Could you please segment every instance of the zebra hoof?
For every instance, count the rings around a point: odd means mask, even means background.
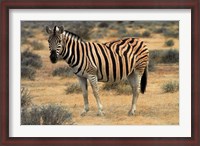
[[[129,110],[131,111],[128,112],[128,116],[134,116],[136,111]]]
[[[83,116],[87,116],[86,115],[89,110],[88,111],[84,110],[81,114],[82,118]]]
[[[97,116],[105,116],[105,113],[103,111],[99,111],[97,114]]]

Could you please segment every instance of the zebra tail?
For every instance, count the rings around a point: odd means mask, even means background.
[[[140,84],[141,93],[142,93],[143,95],[146,90],[147,83],[148,73],[148,67],[146,67],[142,76]]]

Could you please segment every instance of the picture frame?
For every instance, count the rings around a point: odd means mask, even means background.
[[[6,0],[1,2],[1,57],[1,75],[0,73],[1,81],[1,118],[0,122],[1,126],[0,132],[1,130],[0,138],[1,136],[1,145],[68,145],[155,145],[191,145],[196,146],[200,145],[199,135],[200,129],[200,120],[199,113],[200,109],[198,105],[199,105],[199,76],[199,46],[200,38],[199,40],[200,33],[199,29],[200,23],[199,14],[199,8],[200,4],[199,0],[181,0],[183,1],[175,0],[172,1],[168,0],[161,0],[163,1],[155,0],[146,0],[124,1],[120,0],[102,1],[83,0],[85,1],[77,0],[73,1],[69,0],[65,1],[40,1],[36,0],[32,1],[10,0]],[[191,77],[192,85],[191,89],[192,93],[192,102],[191,109],[192,113],[191,124],[192,131],[191,132],[192,137],[64,137],[20,137],[9,137],[9,129],[10,131],[9,122],[9,84],[12,82],[9,78],[9,21],[9,9],[191,9],[192,13],[192,56],[191,64],[192,70],[191,69],[192,79]]]

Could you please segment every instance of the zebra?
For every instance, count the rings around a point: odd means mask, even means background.
[[[99,90],[97,82],[116,82],[126,78],[129,82],[132,89],[132,100],[131,107],[128,113],[129,117],[130,116],[134,115],[136,111],[136,103],[140,92],[144,94],[146,90],[148,73],[149,52],[145,42],[137,38],[130,37],[104,43],[100,43],[84,41],[81,37],[69,31],[65,30],[63,26],[54,26],[52,30],[49,26],[46,26],[46,31],[49,36],[48,40],[50,52],[50,59],[52,63],[56,63],[59,60],[65,60],[66,62],[71,68],[73,72],[77,77],[79,81],[82,91],[84,102],[84,108],[80,116],[85,116],[89,110],[88,93],[88,85],[87,80],[91,84],[92,90],[97,103],[98,111],[97,116],[103,116],[104,114],[103,107],[99,95]]]

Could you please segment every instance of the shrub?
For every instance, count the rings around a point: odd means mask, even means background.
[[[179,51],[174,49],[169,49],[171,50],[164,50],[166,51],[160,50],[154,50],[149,52],[149,57],[150,63],[155,63],[153,64],[162,63],[178,63],[179,61]]]
[[[69,85],[66,90],[66,94],[79,93],[83,92],[82,91],[81,87],[80,87],[79,83],[73,83]]]
[[[42,67],[42,61],[40,56],[33,53],[27,50],[21,53],[21,77],[24,78],[31,79],[32,81],[35,77],[36,70],[34,69],[38,69]]]
[[[65,108],[67,107],[61,106],[51,104],[49,105],[44,106],[38,107],[40,106],[34,106],[28,109],[22,109],[21,112],[21,124],[24,125],[60,125],[65,124],[71,120],[72,116],[72,114]]]
[[[162,27],[154,29],[154,33],[162,33],[167,29],[163,27],[161,28]]]
[[[32,95],[31,97],[30,92],[27,88],[23,87],[21,89],[21,107],[27,107],[31,105],[32,104],[32,100],[31,102],[32,99]]]
[[[26,39],[31,38],[35,35],[34,34],[32,31],[27,31],[26,29],[21,29],[21,44],[24,44],[28,43],[28,40]]]
[[[148,71],[153,72],[151,71],[155,71],[155,66],[156,64],[154,60],[150,60],[148,66]]]
[[[149,31],[144,31],[142,34],[143,37],[150,37],[150,35],[151,35]]]
[[[170,93],[168,92],[172,93],[177,92],[179,90],[179,86],[178,82],[171,82],[173,81],[165,83],[162,87],[163,92],[166,93]]]
[[[27,49],[27,50],[21,53],[21,60],[23,60],[25,58],[33,58],[35,60],[39,60],[42,58],[40,56],[31,52]]]
[[[135,32],[133,36],[136,37],[141,37],[141,34],[138,32],[136,32],[136,34]]]
[[[82,38],[88,40],[90,39],[90,36],[94,27],[95,27],[94,23],[93,23],[89,21],[74,21],[72,22],[65,22],[65,29],[76,34]]]
[[[42,66],[41,60],[36,60],[33,58],[23,58],[21,61],[21,65],[24,66],[29,66],[36,69],[43,67]]]
[[[21,111],[21,125],[42,125],[41,120],[41,114],[40,114],[41,112],[39,108],[40,107],[35,107],[35,106],[31,108],[22,108]]]
[[[127,36],[127,32],[126,28],[122,27],[121,26],[118,30],[119,36],[123,37],[126,36]]]
[[[98,26],[98,27],[102,28],[106,28],[110,26],[109,25],[107,22],[100,22]]]
[[[110,91],[112,90],[115,91],[116,94],[131,94],[132,92],[131,86],[130,85],[128,81],[129,80],[122,80],[122,81],[111,83],[105,83],[102,88],[103,90]]]
[[[161,61],[161,63],[178,63],[179,61],[179,54],[178,50],[174,50],[170,49],[170,50],[165,51],[163,54]]]
[[[41,113],[43,122],[43,125],[60,125],[65,124],[66,120],[67,120],[71,119],[71,115],[72,116],[70,112],[66,110],[66,108],[62,106],[54,105],[49,105],[47,106],[43,106],[42,109]]]
[[[31,31],[25,30],[27,29],[22,29],[21,32],[21,37],[24,38],[29,38],[34,36],[34,33]]]
[[[117,82],[111,83],[107,82],[109,83],[105,83],[103,86],[103,90],[109,91],[112,90],[116,90],[118,86],[118,83]]]
[[[159,50],[151,50],[149,53],[149,60],[155,63],[160,63],[161,59],[163,55],[163,51]]]
[[[36,72],[37,71],[33,68],[29,66],[21,66],[21,77],[24,78],[32,80],[34,80]]]
[[[119,84],[117,91],[116,89],[116,94],[121,94],[128,95],[132,94],[132,89],[130,85],[126,85],[125,87],[125,85],[121,85]]]
[[[174,45],[174,41],[173,40],[169,40],[165,42],[165,45],[169,47],[173,46]]]
[[[41,42],[35,41],[34,40],[31,44],[31,46],[32,46],[34,50],[40,50],[44,48],[44,46]]]
[[[175,30],[177,31],[169,29],[165,29],[163,32],[163,35],[167,37],[171,37],[178,38],[179,34],[179,31]]]
[[[54,69],[52,73],[53,76],[65,76],[70,77],[74,75],[71,69],[72,68],[66,67],[61,67]]]

